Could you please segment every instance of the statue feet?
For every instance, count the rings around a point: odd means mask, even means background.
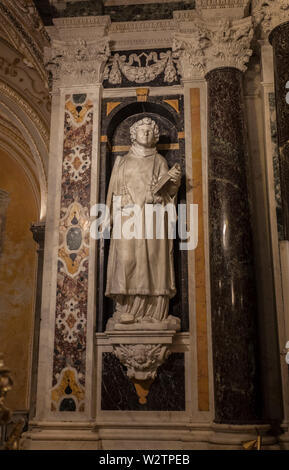
[[[113,315],[113,317],[108,320],[106,328],[107,331],[113,331],[111,330],[121,331],[146,331],[150,330],[157,331],[168,330],[179,331],[181,328],[181,323],[179,318],[171,315],[162,321],[158,321],[152,318],[145,318],[141,320],[135,321],[133,315],[127,314],[119,315]]]

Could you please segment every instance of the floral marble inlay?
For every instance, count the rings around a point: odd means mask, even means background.
[[[51,409],[57,411],[84,411],[84,405],[83,400],[85,384],[86,362],[87,307],[88,285],[89,225],[90,186],[91,168],[92,134],[92,104],[86,95],[67,95],[65,110],[61,200],[59,232],[56,311],[52,400]]]
[[[78,307],[78,301],[72,298],[66,303],[67,308],[63,310],[63,314],[59,316],[56,322],[57,327],[62,331],[63,336],[64,340],[70,343],[77,341],[77,334],[80,329],[86,327],[86,319],[84,314],[80,312],[80,309],[76,307]]]

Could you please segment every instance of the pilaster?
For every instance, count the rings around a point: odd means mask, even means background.
[[[275,204],[277,209],[278,236],[274,239],[279,238],[279,253],[273,238],[273,249],[275,253],[275,269],[276,291],[279,334],[279,346],[281,354],[289,337],[288,323],[288,311],[287,284],[289,260],[288,253],[289,225],[288,185],[289,171],[289,153],[288,142],[289,136],[288,115],[289,111],[288,98],[288,85],[289,81],[288,68],[288,57],[289,45],[288,36],[289,14],[289,0],[267,1],[258,0],[253,3],[252,13],[255,23],[260,29],[264,41],[262,45],[262,60],[264,83],[264,97],[268,96],[272,99],[269,104],[271,132],[276,124],[277,142],[271,147],[273,155],[274,173]],[[285,363],[284,356],[280,356],[282,379],[284,415],[284,426],[288,431],[288,389],[289,385],[288,378],[288,367]],[[268,80],[268,58],[275,75]],[[283,442],[288,442],[288,434],[283,436]],[[270,88],[269,81],[271,81],[271,90]],[[273,226],[273,237],[274,235],[274,224]],[[268,44],[268,39],[272,46]]]
[[[34,313],[34,332],[33,343],[31,379],[30,394],[30,407],[29,414],[32,419],[34,417],[36,410],[36,400],[37,378],[38,369],[39,349],[39,340],[41,316],[42,281],[43,275],[44,248],[45,234],[45,222],[41,222],[32,224],[30,229],[32,233],[33,238],[38,245],[37,254],[38,254],[37,265],[36,295]]]
[[[42,305],[42,319],[40,329],[40,346],[36,419],[39,424],[45,420],[59,422],[69,421],[87,423],[92,419],[94,414],[93,393],[95,309],[95,240],[90,237],[90,209],[97,202],[99,147],[99,116],[102,74],[109,54],[108,39],[106,35],[108,20],[104,17],[96,17],[90,26],[81,17],[77,22],[75,18],[55,20],[55,25],[50,30],[52,40],[51,47],[45,50],[45,62],[50,75],[52,98],[51,144],[50,146],[48,208],[46,227]],[[98,439],[94,432],[90,440]]]

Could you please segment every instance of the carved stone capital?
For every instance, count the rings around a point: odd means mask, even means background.
[[[247,64],[252,54],[252,50],[250,46],[254,31],[253,30],[253,25],[252,18],[250,17],[238,21],[226,20],[219,21],[213,29],[210,29],[210,33],[211,45],[207,48],[206,63],[207,72],[219,67],[234,67],[245,73],[247,68]]]
[[[3,242],[4,234],[6,219],[6,211],[10,200],[9,195],[5,190],[0,189],[0,255],[2,254],[3,246]]]
[[[178,58],[178,70],[184,80],[189,80],[202,77],[211,70],[222,67],[233,67],[238,69],[243,72],[246,70],[249,59],[252,54],[250,44],[253,37],[253,23],[251,17],[239,20],[223,20],[213,23],[206,22],[200,17],[197,21],[191,24],[191,30],[183,34],[176,34],[173,43],[173,49],[174,53]]]
[[[88,85],[101,83],[103,71],[108,58],[110,54],[108,38],[99,38],[98,40],[88,41],[82,39],[67,41],[63,41],[54,39],[52,43],[52,48],[45,48],[45,64],[48,71],[52,74],[53,80],[53,88],[56,89],[59,87],[68,87],[74,85]]]
[[[289,0],[255,0],[253,3],[252,15],[256,24],[260,24],[262,28],[263,34],[268,35],[276,27],[281,24],[289,21]]]
[[[170,351],[166,345],[162,344],[134,344],[128,345],[120,344],[118,345],[114,345],[113,349],[115,355],[127,369],[127,375],[130,379],[134,379],[139,381],[154,380],[156,376],[158,367],[163,364],[170,354]]]
[[[206,27],[200,23],[197,23],[195,28],[191,34],[176,34],[173,41],[173,45],[172,49],[174,53],[174,57],[178,59],[177,64],[178,71],[184,81],[190,80],[204,77],[206,70],[206,63],[205,50],[207,46],[208,36]]]

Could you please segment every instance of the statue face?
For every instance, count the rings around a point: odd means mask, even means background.
[[[154,134],[152,126],[148,124],[143,124],[136,128],[136,142],[141,145],[145,147],[152,147],[155,145]]]

